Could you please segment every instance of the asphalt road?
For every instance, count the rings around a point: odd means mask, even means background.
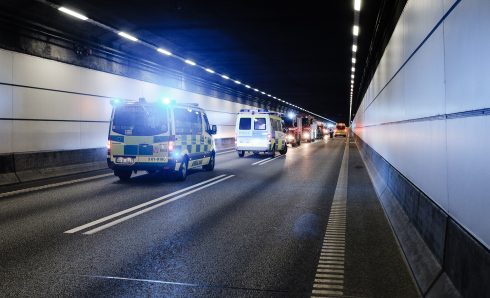
[[[172,181],[156,175],[140,175],[123,184],[115,176],[99,173],[97,178],[83,177],[83,181],[6,195],[0,195],[0,296],[7,297],[142,297],[299,297],[320,296],[369,297],[417,297],[418,293],[388,223],[378,202],[366,171],[355,145],[347,144],[345,138],[303,144],[298,148],[290,148],[286,156],[272,159],[250,155],[240,159],[235,153],[219,154],[214,172],[193,171],[185,182]],[[346,190],[344,216],[332,206],[341,173],[345,173]],[[332,229],[343,236],[332,236],[334,257],[324,257],[324,252],[330,250],[325,233]],[[328,276],[326,281],[319,280],[318,276]],[[57,180],[43,183],[48,184],[64,182]],[[349,160],[345,161],[345,152],[349,152]],[[40,187],[39,183],[23,187]],[[346,222],[338,223],[337,217]]]

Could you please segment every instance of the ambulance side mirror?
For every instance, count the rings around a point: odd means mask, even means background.
[[[217,133],[217,127],[216,125],[212,125],[211,127],[211,131],[210,129],[209,134],[214,135]]]

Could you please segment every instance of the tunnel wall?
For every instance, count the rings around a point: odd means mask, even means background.
[[[217,144],[220,148],[233,147],[233,142],[236,113],[243,108],[252,108],[251,106],[122,76],[7,50],[0,50],[0,156],[2,163],[0,170],[0,184],[32,180],[42,177],[46,177],[104,167],[105,153],[111,110],[110,98],[134,99],[144,97],[151,101],[166,96],[182,103],[197,103],[206,110],[210,123],[218,125]]]
[[[421,277],[421,273],[431,271],[418,264],[423,258],[408,258],[423,293],[427,293],[439,283],[435,281],[446,275],[464,297],[489,297],[490,263],[490,199],[490,155],[488,151],[490,144],[490,71],[490,40],[487,35],[490,24],[490,2],[485,0],[430,0],[409,0],[406,5],[356,115],[352,126],[365,158],[386,186],[385,190],[400,207],[407,221],[394,230],[403,241],[403,229],[414,228],[427,248],[439,265],[433,273]],[[414,253],[414,245],[401,243],[406,254]],[[388,216],[395,222],[400,216],[395,212]],[[427,283],[423,281],[424,277],[432,280]]]

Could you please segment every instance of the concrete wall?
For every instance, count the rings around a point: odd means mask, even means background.
[[[443,18],[455,1],[439,1],[411,0],[407,4],[383,57],[355,118],[355,132],[396,168],[484,244],[490,248],[490,201],[487,196],[490,192],[489,172],[490,156],[487,152],[490,147],[490,118],[481,109],[490,108],[490,74],[488,70],[490,65],[490,41],[487,37],[490,26],[490,2],[483,0],[465,0],[456,4],[453,11]],[[419,45],[419,50],[410,56]],[[474,114],[461,112],[476,111]],[[422,43],[432,30],[432,34]],[[436,26],[441,19],[443,24]]]
[[[490,261],[488,250],[490,246],[490,172],[489,168],[490,162],[490,83],[490,40],[488,36],[490,25],[490,1],[484,0],[409,0],[400,18],[354,120],[353,127],[357,136],[401,175],[407,182],[430,200],[430,204],[448,216],[448,220],[474,240],[475,245],[482,245],[484,253],[479,255],[484,276],[488,276]],[[446,241],[445,251],[454,249],[454,245]],[[461,259],[465,258],[465,250],[471,250],[471,246],[461,249]],[[442,230],[443,236],[450,235],[448,231]],[[441,227],[431,226],[434,230]]]
[[[150,100],[161,99],[164,95],[179,102],[196,102],[207,111],[210,122],[218,126],[218,138],[229,138],[234,136],[235,114],[242,108],[251,108],[249,106],[163,86],[41,58],[4,50],[0,50],[0,140],[0,153],[49,151],[105,147],[111,111],[110,98],[136,99],[140,97],[145,97]]]

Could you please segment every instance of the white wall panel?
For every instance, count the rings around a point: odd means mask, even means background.
[[[488,38],[490,25],[490,1],[462,1],[454,11],[449,15],[444,24],[446,51],[446,71],[447,113],[451,113],[463,111],[490,107],[490,38]]]
[[[3,153],[8,153],[12,152],[12,141],[11,143],[12,135],[12,120],[0,120],[0,154]]]
[[[131,99],[137,99],[142,96],[141,91],[141,81],[107,73],[87,69],[79,68],[78,71],[80,74],[80,93],[91,94],[116,98]]]
[[[107,142],[109,128],[109,124],[107,123],[82,122],[80,125],[80,148],[96,148],[105,147]]]
[[[461,1],[384,90],[373,103],[372,99],[386,75],[398,63],[401,53],[394,48],[401,43],[404,47],[403,55],[408,56],[422,41],[453,4],[456,0],[409,0],[400,19],[394,34],[373,78],[355,119],[356,133],[412,182],[483,243],[490,248],[490,201],[488,197],[490,190],[490,170],[490,156],[487,152],[490,145],[490,117],[485,116],[450,119],[438,118],[422,121],[416,119],[485,108],[490,108],[490,54],[490,40],[487,36],[490,25],[490,0],[469,0]],[[397,34],[404,27],[402,42]],[[416,120],[395,123],[391,121]],[[374,124],[384,125],[367,126]]]
[[[13,59],[13,53],[9,51],[4,50],[0,50],[0,82],[3,83],[12,83],[12,79]]]
[[[101,98],[81,95],[78,100],[80,108],[80,120],[85,121],[109,121],[111,116],[112,110],[112,106],[110,103],[110,99],[106,98]]]
[[[490,146],[490,117],[473,117],[469,118],[452,119],[447,121],[448,129],[448,178],[449,200],[449,211],[459,222],[473,233],[477,238],[486,243],[487,247],[490,247],[490,218],[489,214],[490,206],[490,201],[489,197],[490,191],[490,173],[489,169],[490,161],[490,155],[487,150]]]
[[[80,68],[66,64],[54,61],[18,53],[15,53],[13,59],[13,84],[50,89],[61,90],[75,92],[80,92]]]
[[[404,94],[405,98],[406,114],[400,120],[420,118],[436,115],[440,115],[445,113],[445,97],[444,74],[444,62],[443,31],[441,26],[425,44],[412,58],[408,64],[402,69],[405,76],[405,81],[404,90],[399,90]]]
[[[0,118],[11,118],[13,109],[12,106],[12,96],[13,90],[12,92],[13,87],[9,85],[0,85]]]
[[[74,94],[29,88],[17,87],[13,87],[13,112],[14,118],[27,119],[46,119],[69,120],[80,120],[80,100],[82,96]]]
[[[80,123],[76,122],[43,121],[13,121],[12,146],[14,152],[30,152],[35,151],[58,150],[76,149],[80,148]]]
[[[415,50],[429,33],[436,25],[440,21],[444,14],[444,7],[443,0],[411,0],[407,2],[404,12],[404,21],[406,22],[405,29],[405,39],[406,37],[405,45],[407,53],[410,54]]]

